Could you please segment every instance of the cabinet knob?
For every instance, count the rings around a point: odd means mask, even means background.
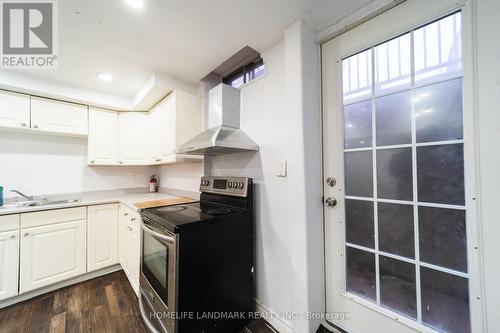
[[[91,163],[92,164],[94,164],[96,162],[92,160]]]
[[[25,234],[24,232],[24,237],[30,236],[29,235],[29,233],[27,231]]]
[[[122,160],[121,162],[120,160],[119,164],[123,164]]]
[[[22,122],[21,125],[22,127],[26,127],[26,123],[24,122]]]
[[[124,216],[128,216],[129,214],[128,213],[124,213]]]
[[[17,237],[14,235],[12,235],[11,234],[10,239],[14,239]]]
[[[135,218],[131,218],[131,221],[135,221],[137,219]]]
[[[34,123],[33,128],[35,128],[35,129],[39,127],[36,123],[35,125]]]
[[[132,231],[132,228],[130,227],[127,228],[129,229],[127,230]]]

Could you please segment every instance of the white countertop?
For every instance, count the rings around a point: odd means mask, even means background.
[[[169,199],[179,198],[179,196],[174,195],[161,192],[149,193],[146,188],[139,188],[137,189],[129,189],[87,192],[79,193],[73,193],[41,196],[39,197],[47,198],[50,200],[65,200],[80,199],[80,202],[66,203],[53,205],[37,206],[7,207],[0,207],[0,216],[5,215],[23,213],[47,210],[85,206],[105,204],[116,203],[121,203],[132,209],[139,211],[140,209],[133,204],[145,201]],[[5,205],[8,205],[10,200],[6,200]]]

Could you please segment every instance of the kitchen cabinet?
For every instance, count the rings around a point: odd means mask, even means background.
[[[88,146],[88,165],[118,165],[118,112],[93,108],[89,108],[89,123]]]
[[[105,205],[89,206],[87,210],[87,270],[88,272],[111,266],[119,262],[118,257],[118,204],[109,204]]]
[[[19,215],[8,215],[6,216],[0,216],[0,300],[2,300],[14,296],[18,294],[18,281],[19,259]]]
[[[120,263],[132,286],[137,294],[139,290],[140,256],[140,215],[136,212],[120,204],[119,240],[119,251]]]
[[[119,128],[119,141],[118,145],[119,149],[119,165],[147,165],[148,137],[149,136],[148,129],[148,113],[144,112],[121,112],[119,115],[119,120],[118,124]]]
[[[20,267],[20,292],[25,292],[84,274],[86,270],[86,207],[80,207],[21,214]]]
[[[0,91],[0,127],[19,128],[30,128],[30,96],[28,95],[21,94],[4,91]]]
[[[31,128],[39,131],[73,135],[82,136],[88,135],[88,107],[83,105],[76,104],[53,100],[35,97],[31,97]]]
[[[204,158],[200,156],[181,155],[173,153],[176,146],[190,139],[201,132],[202,128],[202,111],[201,98],[195,95],[180,91],[174,91],[153,109],[150,114],[151,124],[150,128],[151,141],[156,142],[151,145],[153,151],[151,159],[152,164],[165,164],[188,161],[200,161]]]

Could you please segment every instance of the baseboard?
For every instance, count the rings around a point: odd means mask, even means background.
[[[264,314],[264,319],[272,325],[278,332],[283,333],[292,333],[292,323],[288,320],[282,317],[276,312],[260,303],[256,300],[256,312]]]
[[[320,325],[316,333],[347,333],[347,332],[325,321]]]
[[[97,277],[121,270],[123,268],[118,264],[91,272],[63,281],[44,287],[18,295],[2,301],[0,301],[0,309],[36,297],[55,290],[66,287],[71,285],[89,280]]]

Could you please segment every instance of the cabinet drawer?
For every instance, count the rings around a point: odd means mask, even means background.
[[[18,230],[20,226],[19,225],[19,215],[17,214],[15,215],[10,215],[0,216],[0,232],[15,230]]]
[[[21,228],[29,228],[59,223],[83,220],[86,220],[86,207],[76,207],[78,208],[73,208],[53,210],[21,214]]]

